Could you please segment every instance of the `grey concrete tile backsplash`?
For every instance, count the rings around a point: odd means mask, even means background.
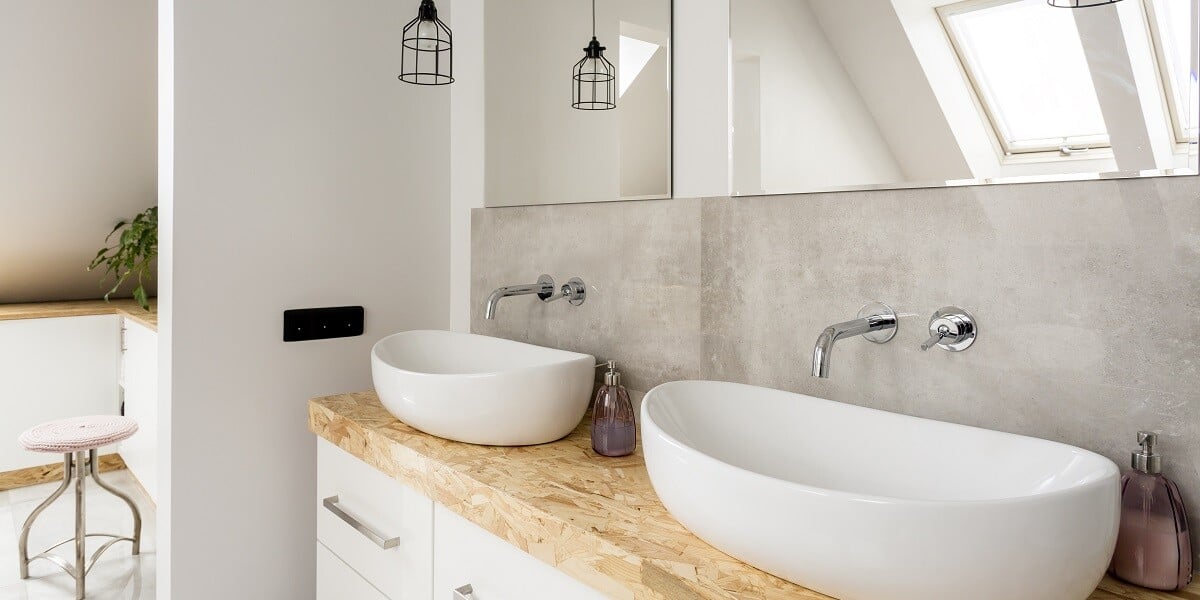
[[[1126,468],[1138,428],[1158,430],[1167,473],[1177,481],[1194,516],[1200,510],[1200,177],[796,195],[749,198],[717,198],[483,209],[474,211],[472,239],[472,329],[476,332],[594,354],[620,361],[629,387],[644,391],[664,381],[699,378],[749,383],[909,414],[1055,440],[1097,451]],[[834,348],[830,380],[810,377],[812,345],[825,325],[853,318],[862,304],[874,300],[891,304],[901,316],[897,337],[883,346],[852,338]],[[483,301],[496,286],[533,282],[544,271],[559,279],[580,275],[589,285],[589,300],[580,308],[521,297],[504,299],[495,322],[482,320]],[[968,352],[920,351],[931,313],[948,304],[972,311],[981,329],[978,341]]]

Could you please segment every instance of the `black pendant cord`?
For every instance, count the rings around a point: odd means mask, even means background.
[[[592,14],[593,34],[593,38],[596,38],[596,0],[592,0]]]

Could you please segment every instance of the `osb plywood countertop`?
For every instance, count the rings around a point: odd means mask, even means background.
[[[119,299],[108,302],[101,300],[53,302],[18,304],[0,304],[0,321],[116,314],[124,315],[152,329],[157,331],[157,308],[155,302],[151,299],[151,312],[146,312],[132,299]]]
[[[546,563],[617,599],[823,599],[828,597],[770,575],[718,551],[688,532],[669,515],[652,489],[640,450],[631,456],[617,459],[598,457],[591,449],[589,434],[583,424],[567,438],[551,444],[517,448],[475,446],[445,440],[419,432],[394,418],[383,408],[373,391],[313,399],[309,405],[309,425],[313,432]],[[1155,593],[1106,579],[1091,600],[1200,600],[1200,584],[1178,594]]]

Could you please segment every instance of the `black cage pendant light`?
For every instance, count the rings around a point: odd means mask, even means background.
[[[596,36],[596,17],[595,0],[592,0],[592,14],[593,34],[591,40],[584,49],[585,54],[583,59],[576,63],[573,70],[572,107],[581,110],[608,110],[616,107],[616,70],[613,64],[604,57],[605,46],[601,46]]]
[[[399,79],[407,83],[421,85],[444,85],[454,82],[453,72],[452,31],[437,17],[437,9],[433,0],[422,0],[418,10],[418,15],[404,27],[402,38],[402,61]]]
[[[1106,5],[1115,3],[1122,0],[1046,0],[1050,6],[1064,8],[1081,8]]]

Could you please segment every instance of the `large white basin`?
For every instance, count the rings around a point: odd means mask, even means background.
[[[373,346],[371,355],[374,386],[385,408],[400,420],[417,429],[444,438],[475,444],[509,446],[540,444],[563,438],[579,424],[588,406],[596,362],[592,356],[486,336],[442,331],[408,331],[386,337]]]
[[[654,488],[667,509],[687,528],[722,551],[782,578],[843,600],[1084,600],[1096,588],[1112,556],[1118,529],[1118,469],[1109,459],[1081,449],[1049,441],[906,416],[769,389],[731,383],[684,381],[660,385],[645,396],[641,414],[645,458]]]

